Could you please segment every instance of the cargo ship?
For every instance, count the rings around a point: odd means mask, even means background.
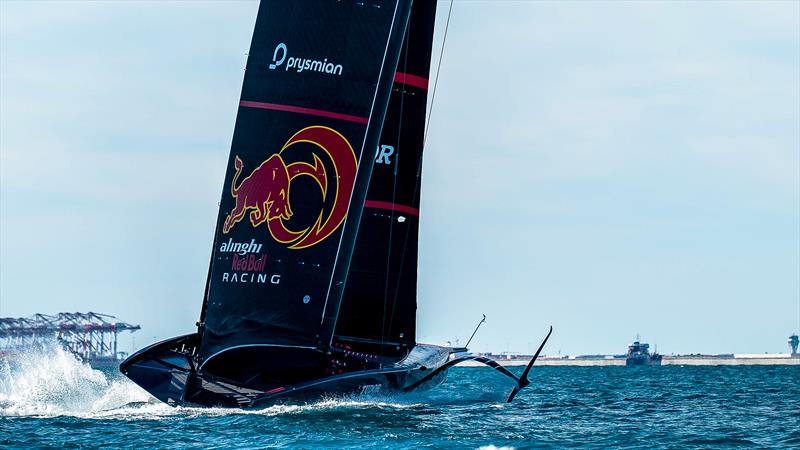
[[[645,343],[641,343],[638,339],[628,346],[628,350],[626,356],[626,366],[644,366],[655,365],[660,366],[662,362],[662,355],[655,352],[650,355],[649,348],[649,344]]]

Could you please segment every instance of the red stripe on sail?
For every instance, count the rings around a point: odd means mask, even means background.
[[[428,88],[428,79],[418,76],[401,72],[395,72],[394,82],[416,87],[427,90]]]
[[[366,200],[363,206],[367,208],[372,208],[388,210],[405,213],[411,215],[415,216],[419,216],[419,209],[404,205],[401,205],[389,202]]]
[[[303,114],[336,119],[353,122],[361,124],[368,124],[368,118],[338,113],[322,110],[280,104],[260,102],[241,100],[239,106],[262,109],[291,112]]]

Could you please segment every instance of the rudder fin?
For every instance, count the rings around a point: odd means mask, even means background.
[[[544,346],[548,340],[553,331],[553,327],[551,325],[549,331],[523,372],[517,380],[517,384],[512,390],[508,397],[506,402],[509,403],[513,401],[513,400],[520,390],[530,384],[530,380],[528,379],[528,375],[533,365],[537,359]]]

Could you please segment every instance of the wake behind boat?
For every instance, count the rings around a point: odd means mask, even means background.
[[[451,357],[467,350],[416,343],[416,296],[420,190],[425,118],[436,2],[400,0],[282,2],[265,0],[260,4],[247,64],[217,223],[205,294],[196,333],[160,342],[137,352],[121,364],[121,371],[155,397],[169,404],[248,407],[350,392],[376,387],[408,392],[438,384],[449,367],[467,359],[483,362],[515,380],[508,402],[526,385],[535,356],[519,378],[487,358],[475,356]]]

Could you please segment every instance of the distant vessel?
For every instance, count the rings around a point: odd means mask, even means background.
[[[798,353],[798,346],[800,343],[800,339],[797,334],[794,334],[789,337],[788,343],[791,349],[791,357],[800,357],[800,353]]]
[[[626,355],[626,366],[637,366],[656,365],[660,366],[662,361],[662,356],[657,353],[650,354],[649,349],[649,344],[645,343],[641,343],[638,339],[628,346],[628,351]]]

